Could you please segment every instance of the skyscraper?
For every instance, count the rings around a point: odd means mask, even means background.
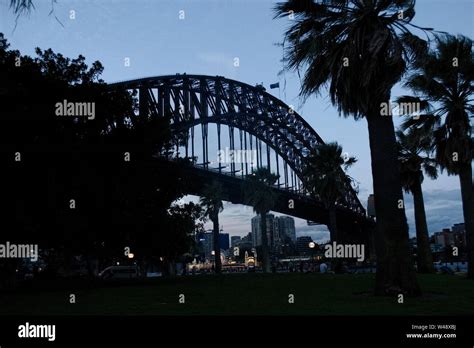
[[[308,236],[301,236],[303,237],[298,237],[296,243],[297,250],[300,255],[306,255],[310,253],[311,252],[311,248],[309,246],[310,243],[313,242],[312,238]]]
[[[239,236],[233,236],[229,239],[231,239],[231,246],[234,247],[238,245],[241,241],[241,237]]]
[[[219,236],[219,246],[221,250],[228,250],[230,246],[229,245],[229,234],[227,233],[220,233]]]
[[[367,215],[370,217],[374,217],[376,216],[375,209],[375,199],[374,194],[370,194],[368,198],[367,209]]]
[[[213,249],[213,233],[211,232],[207,232],[202,235],[203,238],[202,239],[203,251],[205,255],[205,258],[210,259],[211,259],[211,253]]]
[[[212,257],[212,252],[214,249],[214,238],[212,230],[207,232],[203,233],[201,236],[200,242],[202,242],[203,250],[204,253],[206,258],[211,259]],[[220,233],[219,236],[219,246],[222,251],[228,250],[229,248],[229,234],[227,233]]]
[[[287,237],[294,243],[296,242],[296,238],[295,223],[294,218],[287,216],[281,216],[275,218],[274,223],[274,227],[275,235],[279,236],[277,240],[281,243],[284,243]]]
[[[261,217],[262,216],[258,215],[251,219],[252,233],[252,243],[254,247],[261,246],[262,244],[261,221]],[[273,214],[266,214],[266,222],[268,246],[271,242],[271,235],[273,232],[274,222],[273,224],[275,218]]]

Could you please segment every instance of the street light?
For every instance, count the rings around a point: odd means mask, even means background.
[[[311,263],[314,270],[314,250],[316,246],[316,242],[315,244],[312,240],[308,245],[310,249],[311,253],[310,251],[311,257]]]
[[[212,250],[211,253],[211,257],[212,255],[211,259],[212,263],[212,267],[215,268],[216,260],[215,254],[215,250]]]

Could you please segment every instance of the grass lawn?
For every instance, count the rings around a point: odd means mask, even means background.
[[[134,285],[112,286],[64,291],[19,292],[11,294],[3,294],[0,298],[0,314],[43,315],[152,315],[313,315],[474,315],[474,282],[460,276],[438,275],[419,275],[418,278],[425,295],[419,298],[405,298],[404,304],[399,304],[396,297],[374,297],[371,292],[374,284],[374,274],[345,275],[288,273],[286,274],[233,274],[218,276],[199,276],[168,279],[156,279],[146,284]],[[76,295],[76,304],[70,304],[68,296],[72,293]],[[179,294],[185,294],[185,305],[178,302]],[[295,304],[288,304],[289,293],[294,295]]]

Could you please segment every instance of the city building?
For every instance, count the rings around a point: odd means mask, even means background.
[[[457,223],[459,224],[454,224],[451,229],[453,234],[454,244],[457,248],[464,249],[467,245],[466,240],[466,236],[465,227],[464,223]]]
[[[231,247],[235,247],[239,245],[241,243],[242,239],[240,236],[231,236],[230,241],[231,239]]]
[[[295,220],[292,217],[286,216],[282,216],[274,218],[274,228],[275,240],[281,243],[285,243],[288,237],[294,244],[296,241]]]
[[[456,223],[458,224],[454,224],[451,229],[453,233],[465,233],[465,224],[463,223]]]
[[[253,248],[253,239],[252,234],[250,231],[246,236],[242,237],[240,242],[238,245],[239,248],[243,250],[249,250]]]
[[[430,248],[432,253],[439,253],[443,251],[444,249],[444,247],[442,245],[438,244],[430,244]]]
[[[203,248],[203,250],[205,258],[210,260],[211,258],[212,253],[213,249],[213,240],[214,240],[212,230],[211,232],[207,231],[208,232],[203,233],[201,237],[202,237],[201,240]]]
[[[433,256],[433,261],[446,261],[446,257],[450,258],[446,252],[447,248],[456,247],[458,248],[458,253],[460,260],[465,259],[466,255],[466,236],[464,223],[453,224],[452,229],[446,228],[439,232],[433,234],[430,239],[430,246]]]
[[[452,229],[446,228],[439,232],[434,233],[431,238],[431,247],[433,252],[437,252],[443,250],[447,247],[457,247],[461,251],[461,255],[464,251],[465,252],[467,244],[466,241],[466,236],[464,223],[453,224]]]
[[[375,207],[374,194],[370,194],[368,198],[367,209],[367,215],[370,217],[374,217],[376,216],[375,211]]]
[[[221,250],[225,251],[229,249],[230,247],[229,238],[229,234],[227,233],[222,233],[222,231],[219,235],[219,246]]]
[[[312,238],[308,236],[301,236],[296,239],[296,248],[299,255],[307,255],[311,253],[311,249],[309,246],[310,243],[313,242]]]
[[[252,235],[253,241],[252,239],[253,247],[261,246],[262,244],[261,220],[261,215],[257,215],[251,219]],[[266,230],[268,243],[270,246],[271,240],[271,236],[273,233],[273,226],[274,218],[275,218],[273,214],[266,214],[266,226],[267,232]]]
[[[253,247],[253,242],[249,241],[241,241],[239,245],[238,246],[240,249],[245,250],[251,250]]]
[[[271,244],[273,236],[273,249],[280,250],[282,245],[287,241],[288,237],[291,242],[295,243],[296,241],[295,221],[292,217],[286,216],[275,217],[273,214],[266,214],[267,222],[267,236],[269,245]],[[260,215],[256,216],[251,219],[252,233],[251,232],[252,242],[253,247],[262,246],[261,221]],[[245,237],[241,239],[243,241]]]
[[[439,244],[443,247],[454,245],[454,236],[452,232],[451,232],[449,228],[446,228],[439,232],[434,233],[434,240],[435,244]]]
[[[250,232],[245,236],[241,238],[242,242],[252,242],[253,240],[252,232]]]
[[[214,249],[214,239],[212,229],[204,233],[200,234],[199,238],[199,242],[201,242],[204,255],[206,259],[212,259],[212,252]],[[222,252],[228,250],[230,246],[229,243],[229,233],[219,233],[219,246]]]

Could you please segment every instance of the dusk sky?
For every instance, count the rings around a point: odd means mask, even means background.
[[[89,63],[98,59],[105,67],[102,78],[108,82],[179,73],[219,75],[254,85],[262,82],[269,92],[295,108],[326,142],[337,141],[349,155],[357,157],[358,161],[348,173],[359,182],[359,198],[365,206],[372,187],[369,144],[366,121],[340,117],[324,91],[321,96],[309,98],[304,104],[299,96],[299,76],[293,72],[277,75],[282,69],[282,48],[275,44],[282,42],[284,32],[290,23],[290,19],[273,20],[275,1],[261,0],[234,0],[172,1],[134,0],[74,1],[58,0],[50,16],[51,1],[35,1],[36,8],[30,15],[19,18],[15,29],[15,16],[9,9],[10,0],[0,0],[0,29],[11,43],[11,48],[20,50],[22,54],[34,55],[34,47],[49,48],[71,58],[83,54]],[[437,30],[474,37],[474,2],[470,0],[417,0],[415,24],[424,27],[432,27]],[[423,185],[429,230],[430,234],[463,221],[458,177],[442,174],[436,182],[426,178]],[[252,208],[226,203],[220,220],[224,230],[232,235],[244,235],[250,231],[250,220],[253,215]],[[328,239],[326,226],[308,226],[304,220],[296,219],[297,236],[308,235],[319,242]],[[411,237],[415,235],[412,196],[405,195]],[[394,97],[409,93],[398,86],[391,92]],[[281,89],[269,89],[269,84],[280,82]],[[130,58],[130,66],[124,66],[124,58]],[[237,68],[233,64],[236,57],[241,61]]]

